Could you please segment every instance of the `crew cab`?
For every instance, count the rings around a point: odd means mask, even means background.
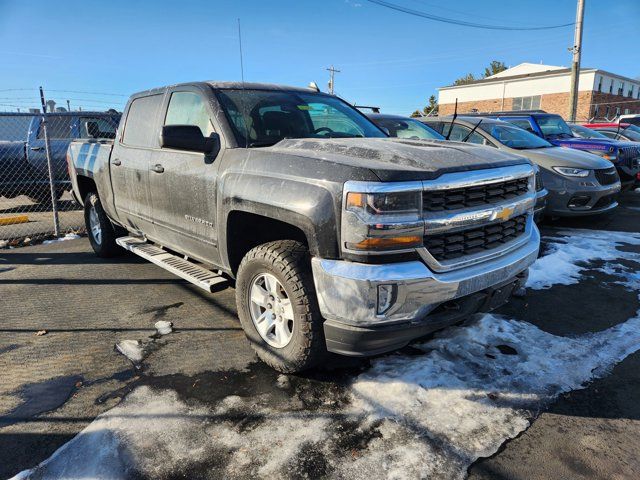
[[[628,142],[614,140],[606,138],[580,138],[573,133],[570,127],[560,115],[547,113],[542,111],[528,111],[522,112],[515,111],[511,112],[498,112],[482,114],[482,116],[494,117],[514,124],[548,141],[554,145],[586,151],[598,155],[614,164],[618,172],[623,190],[631,188],[635,182],[636,177],[640,170],[640,150],[636,144]]]
[[[393,139],[342,99],[311,89],[250,83],[196,82],[153,89],[133,95],[128,102],[114,140],[75,141],[69,146],[68,158],[74,192],[84,203],[89,240],[98,257],[118,255],[125,248],[206,290],[234,287],[239,318],[248,340],[262,360],[282,372],[299,371],[320,364],[327,351],[352,356],[372,355],[394,350],[430,332],[505,303],[526,280],[528,267],[538,256],[539,233],[532,219],[535,196],[534,168],[526,159],[491,149],[444,142]]]
[[[33,201],[45,203],[52,201],[49,180],[49,175],[45,144],[44,130],[42,126],[42,115],[26,113],[1,113],[0,118],[0,196],[11,198],[21,195],[26,195]],[[73,138],[114,137],[120,116],[116,113],[94,112],[47,113],[48,131],[53,177],[56,196],[60,197],[64,191],[71,189],[65,156],[69,145]]]

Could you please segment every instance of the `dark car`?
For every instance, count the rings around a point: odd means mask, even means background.
[[[637,175],[640,171],[640,144],[605,138],[581,138],[574,133],[571,128],[560,115],[547,113],[542,111],[513,111],[511,112],[495,112],[480,115],[500,119],[514,124],[548,141],[554,145],[590,152],[612,162],[617,170],[624,190],[630,189],[635,183]]]
[[[640,127],[636,125],[628,123],[588,123],[590,124],[576,125],[578,127],[582,127],[596,132],[609,138],[616,140],[622,140],[634,142],[640,142]],[[585,133],[585,130],[581,129],[580,132]],[[572,130],[575,128],[572,124]]]
[[[51,197],[44,131],[42,127],[42,115],[22,113],[1,113],[0,118],[0,196],[11,198],[21,195],[26,195],[34,201],[44,203],[51,202]],[[58,198],[71,187],[66,165],[66,152],[72,140],[80,138],[114,138],[121,114],[102,112],[68,112],[47,114],[47,125],[54,185]]]
[[[374,123],[380,127],[392,137],[413,139],[444,140],[444,136],[437,132],[427,125],[413,118],[398,115],[375,113],[366,114]]]

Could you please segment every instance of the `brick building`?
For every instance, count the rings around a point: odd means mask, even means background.
[[[570,68],[537,64],[523,63],[492,76],[464,85],[443,87],[439,89],[439,115],[453,114],[456,97],[458,101],[458,112],[514,110],[540,109],[567,117],[569,112],[570,80]],[[584,121],[591,119],[613,119],[617,114],[640,113],[640,81],[598,69],[582,68],[580,72],[578,99],[577,120]]]

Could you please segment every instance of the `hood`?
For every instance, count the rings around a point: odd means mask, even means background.
[[[519,152],[541,167],[549,169],[554,166],[590,169],[599,169],[610,168],[613,163],[597,155],[582,150],[560,147],[550,147],[537,149],[523,150]]]
[[[314,158],[349,166],[371,169],[381,181],[401,181],[434,179],[447,172],[477,170],[518,164],[529,163],[526,158],[493,148],[462,143],[436,140],[407,140],[392,138],[346,138],[344,139],[285,139],[273,146],[263,149],[281,155],[293,155],[301,157]]]

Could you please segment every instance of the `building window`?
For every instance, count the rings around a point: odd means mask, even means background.
[[[601,93],[602,92],[602,88],[603,78],[601,75],[599,78],[598,84],[597,91]]]
[[[609,93],[613,94],[614,79],[611,79],[609,90]]]
[[[628,96],[629,98],[633,98],[634,90],[635,85],[631,84],[629,89],[628,92]]]
[[[540,95],[536,96],[520,97],[513,97],[512,110],[533,110],[540,109],[541,99]]]
[[[624,82],[620,82],[620,85],[618,89],[618,95],[623,96],[624,94]]]
[[[625,108],[625,112],[623,113],[627,114],[630,114],[630,110],[629,108]]]
[[[620,107],[616,107],[615,113],[616,111],[616,116],[619,116],[621,111]]]

